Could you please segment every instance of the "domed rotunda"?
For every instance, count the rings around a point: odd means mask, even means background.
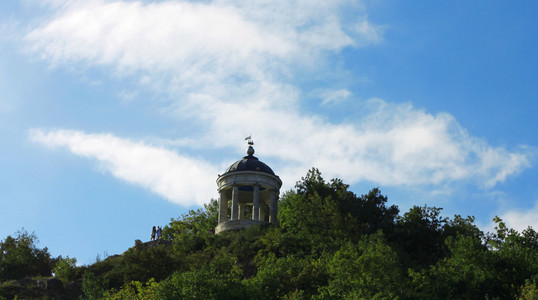
[[[218,176],[216,180],[219,194],[219,211],[218,224],[215,230],[217,234],[224,231],[242,229],[255,224],[277,224],[278,203],[279,193],[282,182],[269,166],[262,162],[254,156],[253,140],[248,136],[248,143],[247,156],[236,162],[229,167],[224,174]]]

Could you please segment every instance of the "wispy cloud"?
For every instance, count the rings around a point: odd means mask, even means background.
[[[353,123],[334,124],[315,116],[303,116],[296,113],[280,111],[259,111],[250,116],[258,119],[253,131],[262,136],[265,144],[269,144],[263,151],[284,161],[283,168],[290,163],[302,165],[304,169],[315,166],[324,171],[327,175],[341,177],[352,183],[365,180],[378,184],[391,186],[444,184],[465,180],[487,188],[505,180],[508,174],[512,175],[516,174],[530,165],[528,156],[522,148],[520,152],[510,152],[505,149],[492,147],[482,140],[470,136],[451,115],[444,113],[433,115],[414,108],[409,104],[392,104],[375,98],[368,105],[369,113]],[[233,119],[215,116],[216,127],[231,129],[240,126],[241,122],[255,121],[241,118]],[[274,124],[274,119],[279,121],[273,126],[264,126],[264,124]]]
[[[189,156],[180,155],[172,151],[142,143],[119,138],[109,134],[87,134],[83,132],[70,130],[63,130],[47,131],[35,129],[30,131],[30,137],[33,141],[41,143],[52,148],[64,147],[75,154],[88,158],[96,160],[102,170],[109,173],[118,178],[148,189],[172,202],[187,206],[206,203],[214,194],[215,186],[211,179],[216,177],[217,169],[208,163]]]
[[[326,90],[319,92],[319,97],[323,99],[321,104],[323,105],[331,103],[339,103],[343,101],[352,95],[352,94],[349,90],[345,89],[341,89],[337,90]]]
[[[58,67],[80,66],[112,69],[116,75],[134,79],[153,91],[168,93],[173,100],[167,104],[167,111],[174,111],[177,118],[188,119],[201,124],[199,132],[181,138],[184,146],[204,140],[205,145],[219,147],[236,146],[238,137],[251,132],[262,142],[260,153],[273,160],[285,181],[294,182],[310,167],[316,166],[329,176],[338,176],[351,183],[364,180],[383,185],[441,185],[466,180],[488,188],[530,166],[529,156],[522,150],[510,150],[491,146],[485,141],[471,136],[449,113],[430,114],[407,104],[396,104],[374,99],[364,103],[362,110],[367,112],[353,122],[330,123],[323,115],[305,114],[301,108],[301,94],[306,93],[293,84],[296,70],[324,68],[326,54],[334,54],[346,47],[360,47],[381,42],[385,27],[369,23],[361,4],[354,1],[279,1],[275,3],[243,1],[209,1],[203,2],[169,1],[158,2],[89,0],[65,2],[57,12],[26,34],[25,40],[31,52]],[[158,168],[142,172],[149,177],[130,177],[120,170],[146,169],[143,158],[131,166],[123,157],[128,157],[127,152],[138,148],[119,145],[137,145],[150,155],[161,156],[179,167],[204,164],[194,159],[108,135],[98,135],[69,131],[35,131],[33,138],[46,144],[68,147],[73,153],[93,157],[107,164],[111,173],[121,178],[147,187],[179,203],[190,197],[200,201],[200,197],[188,194],[193,190],[177,192],[171,186],[171,175],[164,173],[165,180],[158,179]],[[173,175],[193,181],[206,180],[199,188],[213,188],[216,169],[205,164],[205,170],[211,170],[210,176],[204,172],[186,175],[178,171]],[[335,103],[351,95],[346,88],[325,96],[325,102]],[[87,141],[117,141],[118,147],[94,149]]]

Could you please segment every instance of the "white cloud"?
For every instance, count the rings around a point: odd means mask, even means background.
[[[206,162],[192,157],[181,155],[169,150],[116,137],[110,134],[87,134],[83,132],[70,130],[56,130],[48,131],[36,129],[30,132],[30,137],[33,141],[42,143],[52,148],[65,147],[75,154],[97,160],[103,170],[122,180],[144,187],[172,202],[187,206],[195,204],[200,205],[205,203],[214,196],[215,186],[211,179],[216,179],[217,169]]]
[[[158,92],[164,91],[176,100],[165,109],[175,111],[178,118],[192,120],[202,125],[200,131],[181,138],[180,144],[201,143],[219,148],[237,146],[237,138],[249,133],[263,143],[256,146],[262,158],[272,159],[284,181],[293,183],[312,166],[318,167],[329,177],[337,176],[351,183],[364,180],[383,185],[441,185],[457,181],[469,180],[486,187],[491,187],[529,166],[527,153],[492,147],[482,140],[472,137],[447,113],[430,114],[406,104],[398,105],[375,99],[364,105],[363,110],[369,110],[353,122],[332,123],[320,115],[306,115],[300,108],[300,90],[292,84],[296,69],[314,69],[323,64],[324,54],[337,52],[346,47],[356,47],[381,42],[384,27],[368,22],[360,6],[353,1],[285,1],[272,2],[232,1],[216,1],[198,2],[174,1],[153,2],[88,0],[66,2],[57,13],[29,32],[25,38],[31,51],[55,66],[78,66],[111,68],[119,76],[131,76]],[[205,163],[185,156],[175,156],[170,152],[104,135],[97,135],[68,131],[38,132],[33,137],[47,144],[69,147],[76,154],[93,157],[105,163],[114,176],[145,186],[162,195],[181,203],[192,196],[188,192],[175,190],[172,186],[172,175],[163,172],[164,179],[159,179],[161,168],[153,167],[143,172],[147,177],[132,177],[122,170],[147,169],[142,159],[132,166],[122,157],[129,147],[93,149],[86,140],[116,140],[140,146],[146,152],[181,166],[199,165]],[[349,91],[342,89],[324,98],[328,102],[349,97]],[[213,179],[195,186],[201,190],[213,189]],[[204,169],[212,171],[199,175],[213,178],[218,171],[206,164]],[[205,195],[193,197],[198,201],[207,201]],[[356,19],[344,19],[342,15],[356,15]],[[87,145],[78,149],[77,144]]]
[[[526,210],[510,210],[500,215],[500,218],[506,223],[508,227],[515,229],[520,232],[524,231],[530,225],[534,230],[538,230],[538,202],[536,202],[533,208]]]
[[[228,144],[232,136],[220,136],[220,132],[234,132],[234,128],[241,128],[243,124],[248,124],[251,132],[255,132],[258,140],[262,140],[265,145],[261,153],[277,158],[282,162],[281,168],[303,166],[303,171],[313,166],[320,168],[326,175],[340,177],[351,183],[365,180],[377,184],[393,186],[408,185],[443,184],[456,181],[469,180],[488,188],[505,180],[506,176],[516,174],[529,165],[526,153],[511,153],[502,148],[493,148],[481,140],[470,137],[451,115],[445,113],[432,115],[416,109],[408,104],[399,105],[387,103],[381,100],[372,100],[370,104],[371,113],[354,123],[333,124],[319,117],[313,116],[303,116],[296,112],[276,109],[266,110],[263,105],[254,104],[246,107],[235,104],[214,105],[213,120],[213,127],[210,131],[216,134],[211,138],[219,144]],[[243,107],[249,114],[237,114]],[[289,179],[295,180],[304,174],[300,173]]]
[[[379,43],[383,41],[382,35],[386,28],[386,26],[378,26],[374,25],[368,22],[366,18],[356,24],[355,29],[357,32],[360,40],[362,40],[364,44],[372,44]]]
[[[211,1],[207,2],[169,1],[156,2],[87,0],[89,1],[67,1],[62,5],[53,5],[57,12],[27,33],[24,38],[30,51],[53,65],[76,69],[100,66],[113,69],[113,75],[137,77],[140,83],[160,92],[165,91],[175,96],[182,115],[199,115],[198,110],[203,110],[200,99],[213,98],[220,102],[240,103],[258,101],[255,96],[267,97],[276,94],[283,97],[272,97],[268,106],[295,106],[298,97],[286,93],[296,93],[295,88],[285,83],[292,79],[294,71],[297,67],[315,70],[325,53],[332,53],[346,47],[355,47],[378,42],[381,34],[363,16],[363,7],[357,1]],[[344,14],[357,16],[348,20],[341,20]],[[357,30],[357,24],[370,29],[363,32]]]
[[[320,92],[319,96],[323,99],[322,103],[321,104],[323,105],[331,103],[338,103],[343,101],[353,94],[352,93],[346,89],[341,89],[337,90],[327,90]]]
[[[245,1],[221,1],[205,2],[169,1],[144,3],[140,1],[114,1],[90,0],[84,1],[68,2],[55,16],[28,33],[25,38],[31,50],[50,61],[53,65],[84,62],[88,65],[114,66],[119,72],[141,71],[153,74],[168,72],[173,74],[172,82],[177,88],[188,89],[215,84],[234,82],[237,78],[253,80],[266,80],[269,72],[286,72],[286,63],[315,60],[319,51],[336,50],[353,45],[354,41],[339,21],[338,14],[346,5],[345,0],[332,3],[295,1],[281,1],[277,4]],[[362,38],[368,40],[371,32]]]

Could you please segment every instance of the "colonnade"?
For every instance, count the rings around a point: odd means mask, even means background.
[[[239,194],[239,185],[232,185],[231,190],[232,197],[231,198],[231,210],[230,221],[238,220],[242,219],[245,205],[252,203],[252,211],[251,220],[258,221],[265,221],[265,211],[264,207],[266,203],[269,208],[269,223],[274,224],[278,223],[277,219],[278,209],[278,191],[274,189],[269,189],[269,199],[260,199],[260,186],[258,185],[253,186],[252,199],[245,199],[243,195],[240,203]],[[219,192],[219,212],[218,223],[228,222],[228,200],[225,195],[225,192],[229,189],[221,189]]]

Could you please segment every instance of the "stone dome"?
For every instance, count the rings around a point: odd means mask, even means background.
[[[229,167],[227,169],[225,173],[241,171],[255,171],[267,173],[275,176],[275,174],[270,167],[253,156],[246,156],[240,160],[236,162]]]
[[[259,160],[257,157],[253,156],[255,150],[250,146],[247,152],[248,155],[244,157],[240,160],[234,163],[229,167],[227,169],[224,174],[231,172],[246,171],[255,171],[267,173],[271,175],[276,176],[272,169],[267,165]]]

